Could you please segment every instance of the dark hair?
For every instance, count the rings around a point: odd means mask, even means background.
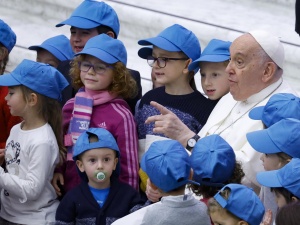
[[[103,25],[101,25],[97,27],[96,28],[99,35],[105,33],[105,34],[111,31],[112,32],[114,33],[114,37],[116,40],[117,36],[116,33],[113,31],[111,27]]]
[[[284,225],[288,224],[289,225],[298,225],[300,220],[300,202],[298,201],[296,201],[288,204],[282,207],[277,213],[275,223],[276,221],[276,225]]]
[[[274,188],[271,188],[271,192],[274,192],[276,194],[281,194],[283,196],[287,203],[291,203],[293,200],[292,198],[294,197],[298,199],[298,197],[297,197],[288,190],[286,188],[282,187],[278,187]]]
[[[193,184],[191,184],[189,185],[193,192],[198,196],[202,196],[205,198],[209,198],[214,196],[222,187],[212,186],[210,186],[202,184],[200,186]],[[232,176],[225,182],[222,184],[226,185],[230,183],[242,184],[241,183],[241,181],[245,174],[243,171],[242,166],[240,162],[236,162]]]
[[[137,86],[136,82],[132,77],[129,71],[124,64],[120,62],[115,62],[117,63],[112,64],[113,70],[113,79],[111,84],[108,88],[108,92],[115,94],[123,98],[134,98],[137,94]],[[84,85],[81,80],[80,75],[80,70],[78,65],[85,59],[86,55],[80,55],[76,57],[75,57],[73,61],[71,62],[70,75],[72,79],[72,84],[75,89],[78,89],[84,86]]]
[[[29,98],[29,96],[32,92],[36,94],[38,99],[37,104],[38,113],[44,118],[44,120],[48,122],[52,129],[55,135],[59,149],[60,161],[60,163],[62,163],[66,153],[66,149],[63,142],[62,121],[62,113],[60,103],[56,100],[40,94],[25,86],[21,85],[20,86],[25,101],[28,102]]]

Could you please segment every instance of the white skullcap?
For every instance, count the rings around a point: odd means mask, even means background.
[[[268,55],[277,65],[279,67],[282,69],[283,68],[284,58],[285,58],[284,54],[284,50],[283,46],[278,37],[275,36],[265,31],[259,30],[255,30],[249,32],[259,44],[262,48]]]

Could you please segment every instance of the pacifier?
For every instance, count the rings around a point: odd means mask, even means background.
[[[96,176],[97,180],[102,181],[104,180],[106,176],[105,177],[105,173],[101,172],[97,172],[95,175],[95,178]]]

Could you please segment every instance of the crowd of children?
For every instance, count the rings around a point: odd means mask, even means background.
[[[120,224],[163,225],[189,224],[193,225],[228,224],[270,225],[297,224],[299,219],[300,176],[300,98],[287,93],[274,94],[265,105],[253,108],[249,113],[250,119],[263,121],[264,129],[248,132],[245,138],[255,151],[261,153],[262,164],[265,170],[256,174],[257,181],[261,186],[259,195],[249,188],[241,184],[245,175],[242,163],[236,160],[235,150],[219,135],[215,134],[204,137],[195,136],[187,146],[155,132],[156,124],[147,122],[147,118],[161,113],[152,104],[163,105],[193,132],[199,133],[218,101],[229,92],[228,74],[226,68],[230,60],[230,42],[212,38],[202,53],[199,40],[193,32],[178,24],[173,24],[162,31],[156,36],[140,40],[136,43],[143,46],[136,54],[146,60],[151,69],[153,88],[142,97],[139,72],[127,68],[127,52],[124,43],[117,39],[120,29],[119,19],[113,8],[104,2],[89,0],[84,0],[74,11],[70,17],[56,26],[70,25],[70,39],[63,35],[52,37],[39,44],[27,48],[36,51],[36,61],[24,59],[12,72],[4,72],[17,37],[9,25],[0,19],[0,165],[0,179],[1,197],[0,224],[55,224],[59,225],[78,224],[116,225]],[[200,69],[203,94],[196,89],[194,76]]]

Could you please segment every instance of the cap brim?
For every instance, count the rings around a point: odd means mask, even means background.
[[[260,130],[247,133],[246,136],[249,143],[256,151],[263,153],[272,154],[276,153],[281,152],[275,144],[274,144],[269,135],[267,129],[263,129],[265,130]]]
[[[69,25],[75,27],[83,29],[91,29],[99,26],[100,24],[85,18],[81,17],[70,17],[70,18],[56,25],[56,27],[60,27],[65,25]]]
[[[282,187],[282,185],[279,181],[278,176],[277,177],[278,170],[272,170],[274,171],[269,171],[261,172],[257,173],[256,178],[258,182],[259,183],[264,186],[269,187]]]
[[[111,64],[115,63],[119,61],[118,59],[112,56],[106,52],[98,48],[91,48],[84,50],[84,49],[80,52],[76,54],[75,55],[75,56],[83,54],[86,54],[91,55],[97,58],[106,63]]]
[[[254,120],[262,120],[262,118],[264,110],[264,106],[260,106],[253,108],[249,113],[249,118],[253,119]]]
[[[175,45],[166,39],[163,38],[158,36],[159,37],[150,38],[138,41],[138,44],[141,45],[147,46],[148,45],[153,45],[164,50],[174,52],[179,51],[183,51],[180,49]]]
[[[17,86],[22,84],[14,78],[12,74],[13,73],[8,73],[10,74],[5,74],[0,76],[0,86]]]
[[[204,55],[199,58],[199,62],[203,61],[204,62],[223,62],[229,60],[230,56],[226,55]]]
[[[150,57],[152,54],[153,49],[149,47],[144,47],[142,48],[138,51],[139,58],[140,57],[144,59],[147,59],[149,55]]]
[[[197,69],[198,71],[199,67],[199,60],[201,59],[198,59],[194,61],[188,66],[189,71],[196,70]]]
[[[50,53],[60,61],[69,60],[72,58],[69,58],[64,55],[59,51],[55,48],[51,46],[47,45],[40,45],[38,46],[31,46],[27,49],[38,51],[39,49],[43,49],[49,52]]]

